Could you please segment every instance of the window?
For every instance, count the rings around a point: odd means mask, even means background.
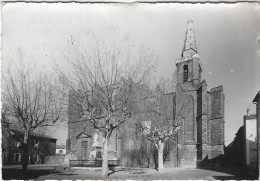
[[[14,153],[14,162],[20,162],[21,160],[21,153]]]
[[[183,68],[183,82],[189,81],[188,80],[188,65],[184,65]]]
[[[59,153],[63,153],[63,150],[59,150]]]
[[[102,154],[100,150],[97,150],[96,155],[96,159],[102,159]]]

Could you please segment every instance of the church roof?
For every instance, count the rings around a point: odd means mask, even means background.
[[[192,23],[194,22],[191,20],[189,20],[188,23],[187,31],[186,32],[186,36],[184,42],[184,46],[182,51],[182,55],[183,59],[185,57],[191,57],[196,54],[197,54],[197,49],[195,37],[195,34]]]
[[[203,86],[207,86],[207,84],[205,80],[205,79],[199,83],[197,87],[198,90],[201,86],[205,85]]]
[[[66,149],[65,145],[56,145],[56,149]]]
[[[256,119],[256,114],[253,114],[249,115],[244,115],[244,118],[245,120]]]
[[[29,137],[33,137],[44,138],[48,139],[57,140],[56,138],[46,135],[42,134],[39,134],[31,132],[29,135]],[[17,130],[13,131],[15,134],[24,135],[24,132],[22,131]]]
[[[211,93],[220,91],[223,92],[223,86],[221,84],[220,86],[212,88],[211,89],[210,91]]]
[[[260,96],[260,90],[255,97],[253,101],[254,105],[255,104],[257,103]]]

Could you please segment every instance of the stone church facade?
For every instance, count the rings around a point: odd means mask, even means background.
[[[182,128],[180,134],[180,140],[182,156],[181,155],[180,165],[185,166],[195,166],[205,159],[212,159],[223,154],[224,146],[224,100],[223,87],[221,86],[213,88],[209,91],[207,91],[207,86],[206,81],[201,79],[202,68],[197,50],[193,27],[192,26],[192,21],[189,21],[184,46],[182,53],[182,57],[176,62],[177,70],[176,100],[176,116],[181,118]]]
[[[168,153],[165,158],[165,165],[172,167],[195,167],[201,164],[205,161],[214,159],[224,154],[224,100],[223,87],[220,86],[207,90],[207,85],[205,80],[201,80],[202,68],[197,50],[194,31],[192,25],[192,21],[189,20],[184,45],[180,59],[176,61],[177,77],[175,92],[165,94],[159,87],[155,90],[151,90],[148,86],[139,84],[132,96],[138,96],[142,97],[139,102],[135,102],[131,109],[132,117],[115,131],[110,139],[109,148],[109,160],[118,160],[120,165],[125,166],[141,165],[144,161],[148,167],[152,153],[148,151],[154,148],[145,141],[142,135],[138,130],[138,125],[147,122],[151,125],[170,124],[177,122],[182,126],[177,136],[174,140],[167,143]],[[101,141],[95,141],[95,149],[93,149],[93,139],[94,131],[90,124],[91,123],[79,121],[81,116],[78,114],[76,105],[70,100],[69,105],[68,138],[67,145],[67,153],[71,153],[72,159],[76,162],[79,160],[89,160],[94,150],[99,153],[98,159],[101,159],[102,149]],[[121,79],[120,85],[131,84],[131,80]],[[94,136],[95,140],[99,140],[98,136]],[[78,93],[71,93],[72,96]],[[140,155],[140,160],[136,158]],[[143,148],[148,147],[148,150]]]

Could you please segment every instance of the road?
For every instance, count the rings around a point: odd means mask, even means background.
[[[138,179],[147,180],[247,180],[258,179],[258,175],[249,173],[245,170],[241,170],[232,168],[210,169],[183,169],[169,168],[165,169],[162,173],[158,173],[155,169],[135,169],[123,170],[118,168],[113,171],[110,171],[109,179],[125,180],[128,179],[134,180]],[[73,174],[67,173],[53,173],[52,170],[53,167],[50,165],[46,166],[43,165],[39,166],[29,166],[29,179],[52,180],[62,180],[91,179],[102,179],[101,174],[101,169],[76,169]],[[21,167],[3,167],[3,179],[9,180],[12,179],[18,179],[21,174]]]
[[[224,170],[215,170],[197,169],[182,169],[174,173],[170,173],[162,175],[163,176],[159,175],[157,176],[155,175],[150,178],[154,180],[160,179],[167,180],[190,180],[188,179],[195,180],[247,180],[256,179],[258,178],[256,174],[252,174],[247,172],[242,172],[239,170],[233,170],[227,169],[226,171]]]

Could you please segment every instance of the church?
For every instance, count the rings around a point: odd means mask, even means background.
[[[165,94],[159,87],[152,91],[147,85],[139,85],[137,96],[144,95],[142,92],[149,93],[142,101],[135,103],[131,110],[132,114],[131,121],[127,121],[112,134],[109,144],[109,161],[123,166],[138,166],[147,167],[151,166],[156,158],[153,147],[142,135],[138,130],[138,125],[145,123],[149,125],[164,124],[172,124],[177,122],[182,126],[175,138],[167,142],[164,153],[164,165],[170,167],[196,167],[210,160],[214,160],[224,154],[224,95],[222,86],[211,88],[208,92],[206,80],[201,80],[202,68],[197,50],[194,31],[191,19],[188,23],[184,44],[180,59],[176,61],[177,75],[176,79],[175,92]],[[76,106],[73,101],[69,101],[68,126],[67,152],[72,155],[70,163],[71,165],[83,164],[91,159],[101,160],[102,150],[102,146],[99,142],[99,137],[88,122],[80,121],[80,116],[75,110]],[[131,84],[131,80],[122,78],[119,85],[127,84]],[[144,108],[144,105],[153,105],[153,111]],[[70,96],[77,93],[73,92]]]

